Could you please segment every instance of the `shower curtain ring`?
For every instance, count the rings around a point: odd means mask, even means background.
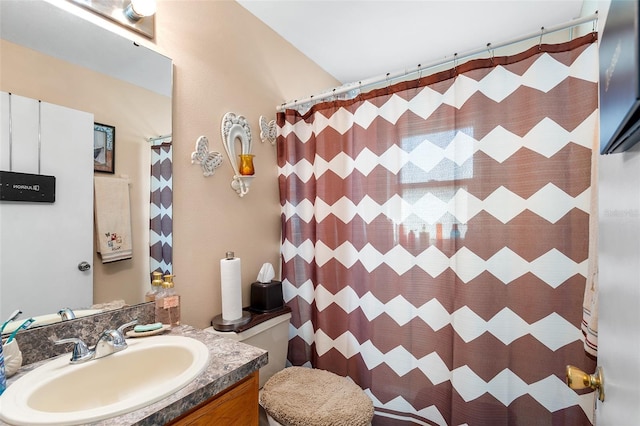
[[[545,28],[543,25],[541,28],[541,32],[539,40],[539,44],[538,48],[540,52],[541,48],[542,40]]]
[[[487,49],[490,55],[490,60],[492,65],[494,64],[494,60],[495,50],[491,48],[491,42],[487,43]]]
[[[421,64],[418,64],[418,72],[419,76],[418,77],[417,84],[418,88],[420,86],[420,82],[422,77],[422,71]]]
[[[454,77],[457,76],[457,59],[458,53],[454,53],[454,57],[453,61],[454,69],[453,68],[454,73]]]

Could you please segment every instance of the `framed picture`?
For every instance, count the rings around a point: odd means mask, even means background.
[[[110,173],[115,173],[115,127],[99,123],[94,123],[94,171]]]

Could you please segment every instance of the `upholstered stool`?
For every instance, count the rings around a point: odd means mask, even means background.
[[[267,415],[270,425],[299,426],[369,426],[374,413],[372,401],[359,386],[348,379],[327,371],[323,370],[300,367],[289,367],[274,374],[265,384],[260,395],[260,403]]]

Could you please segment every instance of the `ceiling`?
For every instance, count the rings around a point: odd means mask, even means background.
[[[548,28],[567,22],[580,16],[583,0],[511,0],[491,1],[469,0],[420,0],[412,1],[390,0],[383,1],[359,0],[299,0],[295,1],[275,0],[236,0],[243,6],[343,84],[351,83],[428,64],[481,48],[489,43],[496,45],[524,35],[539,32],[543,26]]]

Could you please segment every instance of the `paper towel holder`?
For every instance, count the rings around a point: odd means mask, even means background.
[[[229,332],[236,331],[240,327],[245,325],[250,322],[251,318],[251,313],[243,309],[241,317],[233,320],[225,320],[222,314],[217,315],[211,320],[211,324],[215,330],[223,332]],[[226,259],[234,259],[234,253],[228,250],[225,255]]]

